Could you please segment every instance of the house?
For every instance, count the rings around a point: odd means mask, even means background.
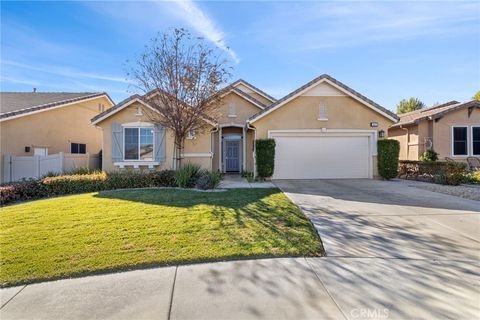
[[[396,115],[337,80],[328,75],[321,75],[278,101],[244,80],[238,80],[230,85],[222,101],[220,117],[210,124],[209,131],[196,134],[192,132],[186,140],[183,155],[187,162],[197,163],[206,169],[227,172],[255,171],[255,160],[254,140],[273,137],[276,141],[275,172],[273,178],[278,179],[337,178],[371,178],[376,175],[376,142],[379,136],[384,138],[389,127],[398,120]],[[92,123],[103,130],[103,168],[108,171],[129,168],[172,169],[173,165],[173,136],[168,130],[150,123],[143,109],[150,108],[147,96],[134,95],[92,119]]]
[[[462,102],[452,101],[426,109],[419,110],[403,114],[401,114],[399,122],[391,126],[388,131],[389,137],[400,141],[400,160],[418,160],[421,155],[428,149],[434,149],[439,155],[439,159],[451,158],[452,159],[462,161],[471,156],[480,156],[480,102],[474,101]]]
[[[102,131],[90,125],[90,119],[99,113],[113,106],[113,102],[105,92],[93,93],[37,92],[0,92],[0,136],[1,165],[0,175],[1,181],[6,183],[4,158],[8,155],[17,156],[45,156],[61,152],[79,154],[89,153],[98,154],[102,148]]]

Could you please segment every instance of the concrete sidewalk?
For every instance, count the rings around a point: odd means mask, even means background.
[[[363,258],[287,258],[237,261],[158,268],[41,283],[0,290],[2,306],[0,319],[223,319],[445,319],[478,319],[480,303],[478,269],[478,263],[393,259]]]

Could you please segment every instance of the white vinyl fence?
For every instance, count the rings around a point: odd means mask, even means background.
[[[75,169],[84,168],[92,170],[99,169],[101,168],[100,157],[97,155],[83,154],[74,154],[59,152],[61,153],[44,156],[19,156],[5,155],[4,160],[4,182],[11,182],[31,178],[39,178],[50,172],[59,173],[61,174]]]

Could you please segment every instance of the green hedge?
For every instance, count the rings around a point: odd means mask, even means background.
[[[378,172],[381,177],[388,180],[396,177],[398,172],[398,166],[400,146],[399,142],[397,140],[387,139],[378,140],[377,147],[378,145]]]
[[[461,183],[468,182],[469,177],[466,173],[467,164],[462,162],[454,162],[438,161],[434,162],[412,161],[403,160],[399,162],[399,177],[407,179],[411,179],[442,184],[457,185]]]
[[[259,139],[255,141],[256,157],[256,161],[257,175],[261,178],[267,178],[272,176],[274,172],[275,150],[275,139]]]
[[[148,172],[144,172],[127,170],[125,171],[109,173],[101,172],[94,172],[87,174],[74,174],[58,176],[51,176],[38,180],[28,180],[5,184],[0,186],[0,204],[5,204],[17,201],[22,201],[61,195],[90,192],[105,190],[132,188],[159,187],[176,187],[175,172],[169,170]]]

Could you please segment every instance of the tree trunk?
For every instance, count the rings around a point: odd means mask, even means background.
[[[175,148],[175,152],[174,159],[175,161],[174,166],[175,170],[177,170],[181,168],[182,162],[183,142],[183,137],[175,137],[175,142],[174,140]]]

